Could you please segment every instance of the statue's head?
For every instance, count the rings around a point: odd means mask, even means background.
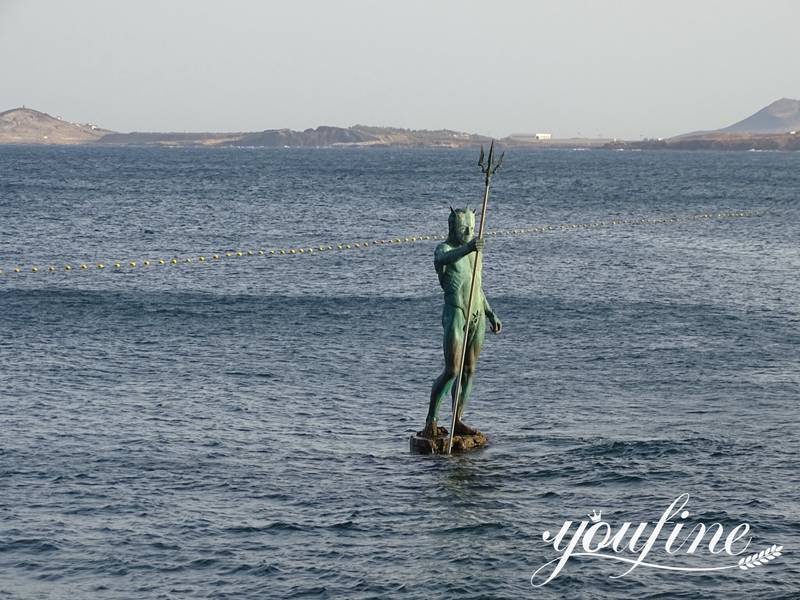
[[[448,242],[454,245],[462,245],[468,242],[474,237],[475,223],[476,218],[474,210],[467,207],[455,209],[451,207],[448,222],[449,229]]]

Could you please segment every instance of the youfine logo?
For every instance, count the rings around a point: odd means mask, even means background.
[[[557,552],[558,556],[538,567],[531,576],[531,584],[536,587],[544,586],[558,576],[572,557],[588,557],[624,563],[627,568],[609,577],[618,578],[626,576],[639,566],[668,571],[703,572],[736,569],[746,570],[767,564],[783,555],[783,546],[774,544],[755,552],[747,553],[752,541],[749,523],[740,523],[727,532],[721,523],[687,522],[691,514],[687,508],[690,494],[682,494],[671,503],[655,523],[642,522],[634,526],[633,522],[624,522],[616,528],[602,519],[602,512],[593,511],[587,520],[581,520],[576,526],[573,520],[566,520],[554,536],[549,530],[542,533],[542,540]],[[678,556],[695,557],[690,562]]]

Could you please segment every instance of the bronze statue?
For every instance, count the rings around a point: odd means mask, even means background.
[[[492,140],[486,162],[482,145],[478,162],[484,176],[485,182],[479,231],[475,237],[476,212],[468,208],[454,210],[451,206],[448,221],[448,238],[437,246],[434,253],[434,266],[444,293],[444,304],[442,318],[443,334],[444,369],[432,386],[425,428],[410,437],[410,450],[422,454],[451,454],[453,450],[462,451],[485,446],[488,441],[484,434],[463,423],[463,412],[471,391],[477,361],[483,344],[487,319],[493,333],[500,333],[503,325],[486,299],[482,287],[482,251],[491,178],[503,162],[505,152],[496,160]],[[452,400],[452,418],[450,432],[436,424],[441,399],[450,391]]]
[[[482,289],[481,272],[481,262],[478,257],[484,246],[483,238],[474,238],[475,226],[475,212],[470,209],[451,209],[448,220],[449,232],[447,240],[435,247],[434,264],[444,295],[442,321],[443,329],[444,369],[433,384],[430,396],[430,403],[423,436],[432,438],[446,434],[444,430],[436,425],[440,401],[452,389],[453,405],[456,409],[454,435],[474,435],[478,432],[464,423],[462,419],[463,411],[471,391],[477,362],[483,344],[487,318],[493,333],[500,333],[503,325],[486,299]],[[468,339],[464,340],[471,282],[476,267],[471,323]],[[460,397],[456,402],[454,384],[459,374],[459,364],[464,343],[466,347]]]

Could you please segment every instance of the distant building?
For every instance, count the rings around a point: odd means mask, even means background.
[[[551,133],[536,133],[535,136],[534,136],[536,140],[541,140],[539,141],[545,140],[549,140],[553,137]]]

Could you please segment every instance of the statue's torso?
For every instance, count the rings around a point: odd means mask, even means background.
[[[476,252],[472,252],[452,263],[445,265],[437,265],[436,268],[440,283],[444,293],[445,304],[459,308],[466,312],[469,299],[470,287],[473,267],[478,256]],[[481,266],[479,261],[472,307],[473,316],[483,311],[484,301],[482,287]],[[456,247],[443,242],[436,250],[448,252]]]

